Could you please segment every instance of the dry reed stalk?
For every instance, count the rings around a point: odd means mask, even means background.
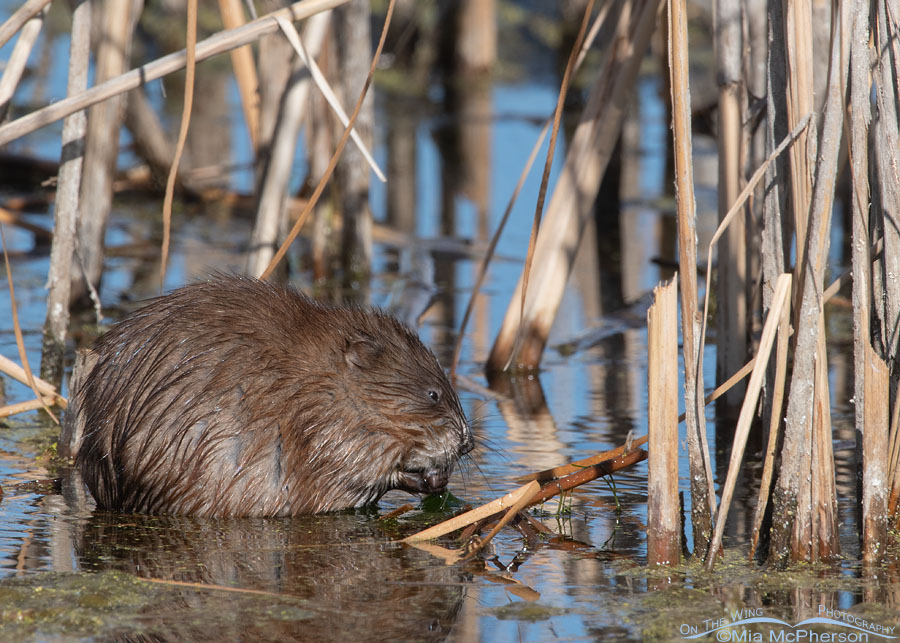
[[[404,538],[400,542],[409,543],[435,539],[467,526],[485,518],[492,516],[515,505],[524,497],[532,498],[540,489],[540,485],[536,481],[532,481],[497,499],[462,514]]]
[[[319,94],[312,94],[306,124],[306,141],[305,150],[310,177],[321,177],[325,173],[333,143],[332,128],[324,98]],[[332,263],[330,259],[331,249],[329,242],[334,224],[333,204],[326,199],[317,206],[312,224],[311,241],[311,250],[312,276],[315,283],[325,283],[330,276]],[[411,214],[415,211],[415,172],[392,172],[391,164],[392,158],[389,154],[388,163],[388,171],[392,176],[392,182],[388,184],[388,212],[397,211],[392,208],[391,197],[396,194],[402,194],[402,199],[410,205],[405,211]],[[397,176],[403,176],[408,183],[404,191],[398,183]],[[397,149],[389,142],[387,148],[396,153]]]
[[[888,501],[890,486],[888,463],[888,442],[889,412],[888,405],[881,402],[890,399],[890,379],[888,366],[867,343],[865,347],[866,355],[864,378],[865,384],[864,399],[870,402],[864,406],[864,430],[862,434],[862,558],[866,563],[876,563],[880,561],[887,543]]]
[[[833,445],[830,397],[828,379],[828,365],[826,348],[824,314],[819,318],[819,327],[815,368],[814,405],[816,412],[813,417],[813,447],[812,460],[814,475],[812,490],[813,506],[818,509],[814,519],[815,535],[817,539],[817,558],[822,559],[832,558],[840,554],[840,540],[838,530],[837,499]]]
[[[517,478],[516,481],[524,483],[533,480],[543,483],[577,472],[587,467],[605,462],[629,453],[634,449],[646,444],[650,437],[645,435],[617,448],[605,451],[587,458]]]
[[[253,56],[252,46],[245,45],[234,49],[230,53],[231,59],[240,96],[243,114],[248,131],[254,156],[258,148],[259,140],[259,81]],[[240,0],[218,0],[219,8],[224,28],[230,30],[235,29],[245,24],[244,12]]]
[[[198,0],[187,0],[186,37],[186,69],[183,108],[179,133],[176,145],[174,158],[170,168],[165,191],[162,216],[163,220],[163,234],[160,267],[160,290],[164,290],[170,239],[171,219],[174,195],[175,184],[181,159],[186,142],[192,112],[196,67],[197,26],[198,16]]]
[[[356,103],[348,124],[343,133],[333,154],[325,173],[321,178],[315,189],[285,240],[279,248],[266,269],[261,275],[261,279],[267,279],[277,265],[284,256],[292,243],[299,233],[306,219],[315,206],[334,170],[346,144],[349,139],[350,132],[359,114],[383,49],[388,28],[392,18],[395,0],[389,0],[382,32],[371,63],[367,77]]]
[[[269,152],[265,157],[262,180],[259,190],[259,199],[247,259],[246,272],[255,276],[260,276],[269,264],[278,246],[280,234],[286,226],[284,222],[287,212],[285,206],[298,137],[303,119],[309,106],[310,86],[310,75],[304,58],[298,54],[293,60],[291,77],[282,98]],[[318,55],[323,45],[330,21],[330,12],[322,12],[310,18],[304,26],[304,37],[310,48],[309,60]],[[284,24],[291,25],[280,17],[276,17],[283,32],[286,28]]]
[[[557,495],[581,485],[630,467],[646,459],[648,454],[644,449],[634,449],[618,456],[583,468],[571,474],[549,482],[543,485],[539,494],[534,497],[531,504],[540,504]]]
[[[42,9],[29,19],[22,28],[13,51],[8,59],[0,81],[0,119],[5,119],[13,95],[22,77],[28,58],[41,30],[47,9]]]
[[[742,69],[743,40],[742,35],[741,3],[737,0],[716,0],[714,35],[719,89],[718,112],[718,206],[719,220],[723,221],[738,197],[742,175],[742,102],[745,91]],[[737,216],[723,234],[717,250],[717,326],[716,365],[717,381],[736,370],[746,361],[748,324],[747,309],[747,250],[746,209],[742,208],[741,216]],[[730,415],[738,408],[744,395],[744,386],[735,386],[724,398],[725,414]]]
[[[411,542],[436,538],[482,520],[493,518],[527,494],[531,499],[528,505],[538,505],[559,494],[596,479],[630,467],[646,459],[648,453],[640,448],[628,453],[582,469],[577,472],[541,486],[534,480],[498,499],[458,516],[408,537],[400,542]]]
[[[466,329],[475,305],[476,300],[480,292],[487,274],[487,270],[494,255],[496,247],[520,192],[530,172],[539,150],[550,128],[551,121],[547,120],[544,124],[520,174],[518,181],[512,193],[499,223],[489,243],[488,249],[480,264],[478,273],[458,331],[450,367],[451,378],[456,379],[456,373]]]
[[[514,344],[504,365],[502,371],[508,369],[522,339],[521,327],[524,321],[527,292],[537,239],[543,212],[550,172],[552,166],[565,98],[567,94],[570,80],[573,73],[576,60],[581,49],[595,0],[588,0],[572,51],[569,56],[562,80],[553,117],[553,121],[545,164],[540,184],[521,281],[521,291],[519,299],[519,325]],[[529,364],[535,367],[539,360]]]
[[[66,409],[67,403],[67,399],[58,394],[55,386],[37,377],[33,377],[34,386],[37,390],[37,397],[51,397],[56,405]],[[0,356],[0,371],[12,378],[30,387],[28,375],[25,369],[11,360],[1,355]]]
[[[779,275],[788,270],[786,257],[790,256],[790,237],[792,228],[789,224],[790,219],[786,217],[789,167],[789,158],[779,157],[767,170],[763,190],[760,238],[760,260],[762,271],[761,297],[763,315],[771,305],[775,283]],[[766,97],[765,128],[764,135],[766,152],[774,150],[778,142],[788,133],[787,116],[784,42],[782,37],[770,37],[770,34],[784,34],[782,7],[774,2],[767,2],[765,11],[766,33],[764,74],[765,80],[760,94]],[[773,417],[773,397],[784,393],[767,384],[763,392],[762,417]],[[771,363],[768,375],[769,381],[776,377],[776,365]]]
[[[674,565],[680,561],[681,547],[681,520],[678,493],[678,310],[677,301],[678,281],[677,274],[670,283],[654,289],[654,301],[647,313],[648,335],[648,430],[649,439],[647,535],[647,557],[649,565]]]
[[[348,290],[355,291],[358,298],[365,301],[368,281],[371,275],[373,255],[372,231],[373,219],[369,202],[370,174],[357,148],[351,147],[339,157],[334,171],[336,204],[344,224],[341,231],[340,251],[343,283]],[[348,103],[368,77],[367,67],[372,38],[370,25],[371,17],[370,0],[353,0],[335,11],[333,18],[333,32],[335,47],[335,71],[344,101]],[[355,126],[363,140],[372,145],[374,126],[374,96],[367,93],[362,95]],[[341,43],[357,43],[362,46],[341,46]]]
[[[539,150],[552,124],[553,120],[551,115],[545,122],[522,170],[499,223],[489,243],[488,249],[480,264],[477,276],[458,330],[449,370],[451,378],[455,380],[464,337],[477,298],[480,293],[487,274],[487,270],[514,205],[529,173]],[[600,9],[589,30],[578,53],[574,69],[577,72],[586,56],[587,52],[595,39],[608,15],[612,3],[606,3]]]
[[[799,291],[800,305],[795,321],[794,360],[786,414],[781,474],[773,497],[772,559],[782,564],[790,560],[812,560],[832,555],[839,550],[834,489],[834,469],[831,445],[830,402],[828,394],[823,312],[823,282],[829,242],[830,225],[843,120],[842,88],[846,85],[847,59],[841,56],[841,37],[836,32],[832,39],[831,61],[824,110],[822,141],[810,205],[804,261],[797,266],[802,286]]]
[[[44,402],[44,397],[38,387],[36,380],[29,366],[22,333],[18,318],[12,274],[6,247],[4,228],[0,224],[0,243],[2,247],[7,280],[9,288],[10,312],[12,318],[15,337],[19,355],[27,384],[35,394],[36,398],[41,402],[43,408],[56,424],[60,423]]]
[[[92,106],[88,113],[79,202],[90,206],[80,209],[77,222],[77,250],[83,273],[83,280],[74,275],[70,294],[73,299],[81,298],[89,288],[98,288],[103,271],[105,234],[112,201],[112,182],[118,158],[120,129],[122,120],[122,96],[116,96],[105,102]],[[100,0],[100,16],[101,28],[95,50],[94,81],[100,84],[121,74],[129,66],[134,18],[132,14],[132,3],[115,0]]]
[[[888,465],[889,487],[888,514],[895,519],[895,523],[900,528],[900,515],[898,515],[898,503],[900,503],[900,395],[896,395],[891,416],[889,435],[889,461]]]
[[[0,146],[52,123],[66,116],[133,89],[183,68],[186,63],[186,51],[180,50],[96,85],[75,96],[71,96],[30,113],[0,128]],[[236,47],[254,42],[261,37],[277,30],[278,26],[273,16],[282,15],[291,20],[298,21],[343,4],[349,0],[303,0],[288,7],[271,13],[234,30],[222,31],[198,43],[195,54],[197,62],[228,51]]]
[[[513,360],[526,366],[534,366],[539,363],[549,330],[560,304],[582,231],[591,213],[606,165],[614,149],[625,113],[630,108],[631,92],[644,53],[649,44],[659,4],[657,0],[632,0],[623,7],[614,52],[609,56],[592,89],[549,204],[535,246],[534,262],[541,270],[530,278],[531,297],[525,303],[524,317],[519,313],[524,279],[520,277],[486,367],[490,371],[498,371]]]
[[[455,67],[464,73],[485,72],[491,68],[497,58],[497,0],[458,0],[456,21],[457,31],[455,35],[456,43],[454,48],[455,60]]]
[[[349,119],[337,96],[330,86],[326,78],[315,61],[315,56],[307,52],[295,27],[281,16],[275,16],[280,28],[296,53],[308,69],[311,77],[343,127],[347,127]],[[378,179],[382,182],[386,182],[386,177],[359,135],[357,129],[351,129],[350,137],[354,144]]]
[[[472,558],[488,544],[499,532],[504,527],[522,510],[532,503],[532,499],[540,492],[540,484],[533,482],[525,486],[529,488],[510,508],[506,510],[503,516],[485,537],[479,540],[476,545],[466,552],[466,559]]]
[[[711,571],[721,547],[724,530],[740,467],[763,382],[770,354],[781,319],[782,308],[789,307],[789,300],[791,292],[791,276],[783,273],[777,281],[772,303],[762,333],[753,371],[750,378],[735,431],[735,435],[726,479],[721,491],[721,499],[716,517],[715,531],[709,545],[705,561],[706,569]]]
[[[788,127],[794,129],[803,117],[814,110],[812,23],[811,0],[784,0],[784,35],[788,89],[787,93]],[[810,202],[813,178],[813,168],[809,165],[816,153],[816,132],[804,129],[800,134],[798,143],[790,150],[792,203],[796,243],[797,266],[804,265],[808,208]],[[798,293],[794,293],[794,309],[799,310]],[[799,290],[802,286],[801,279],[795,279],[795,289]]]
[[[768,439],[757,502],[754,513],[750,547],[748,558],[752,560],[756,553],[763,521],[770,496],[771,486],[774,475],[776,453],[779,442],[779,437],[782,418],[781,416],[786,378],[790,333],[791,306],[789,297],[787,302],[782,308],[777,335],[776,353],[768,429]],[[769,307],[775,304],[774,292],[770,299]]]
[[[812,115],[807,114],[768,157],[764,163],[755,171],[726,215],[721,221],[709,243],[707,254],[707,265],[712,265],[712,251],[718,241],[737,214],[741,212],[744,204],[765,174],[768,167],[781,153],[795,142],[810,123]],[[707,272],[703,313],[701,317],[700,354],[702,354],[705,344],[706,325],[709,312],[710,280],[711,276],[710,271]],[[743,372],[749,366],[749,362],[741,368],[739,373]],[[738,380],[737,374],[731,377],[729,382]]]
[[[263,596],[282,599],[284,594],[275,593],[262,590],[238,587],[188,581],[184,581],[156,578],[148,578],[144,577],[139,579],[140,581],[154,584],[208,591],[218,591],[258,596]]]
[[[715,497],[706,431],[702,371],[702,354],[700,350],[701,324],[698,311],[696,227],[696,205],[694,193],[689,75],[687,18],[685,0],[669,0],[668,6],[669,58],[676,196],[678,229],[679,272],[681,276],[681,299],[685,400],[686,439],[689,461],[692,510],[691,515],[694,539],[694,551],[705,551],[712,531]]]
[[[900,261],[900,228],[897,221],[897,214],[900,210],[900,127],[898,121],[900,74],[900,51],[897,7],[895,3],[885,1],[875,3],[876,11],[875,20],[876,64],[873,74],[878,117],[875,121],[874,154],[880,199],[876,201],[874,210],[876,223],[883,237],[884,250],[878,275],[878,292],[874,293],[873,300],[880,303],[876,307],[881,324],[883,355],[890,364],[900,358]],[[894,397],[898,395],[897,379],[895,375],[892,386]]]
[[[77,111],[64,119],[61,143],[62,147],[54,208],[54,237],[51,248],[47,285],[47,313],[43,331],[41,375],[58,386],[62,381],[65,346],[69,320],[69,308],[77,219],[80,201],[80,186],[87,118],[85,111]],[[67,96],[72,96],[84,91],[87,85],[90,56],[90,34],[93,0],[82,0],[73,10],[70,42]]]
[[[26,0],[0,27],[0,48],[32,18],[50,4],[51,0]]]
[[[50,397],[43,397],[41,398],[4,406],[0,407],[0,418],[9,417],[14,415],[48,407],[50,405],[54,404],[54,398]]]

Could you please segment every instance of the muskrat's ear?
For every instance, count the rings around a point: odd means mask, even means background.
[[[348,365],[364,368],[374,365],[377,361],[384,349],[380,342],[375,338],[367,334],[358,334],[345,340],[345,349],[344,356]]]

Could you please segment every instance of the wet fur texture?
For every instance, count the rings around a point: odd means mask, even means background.
[[[434,356],[410,330],[386,314],[368,309],[331,307],[317,303],[292,290],[247,278],[219,277],[161,296],[105,333],[92,348],[98,360],[80,390],[74,391],[69,417],[82,421],[85,435],[75,461],[100,508],[129,512],[210,516],[280,516],[336,510],[373,503],[391,488],[426,492],[444,488],[457,458],[472,449],[472,435],[456,394]]]

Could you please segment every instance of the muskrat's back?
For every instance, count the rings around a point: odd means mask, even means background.
[[[93,347],[97,362],[73,396],[68,421],[80,422],[85,433],[75,461],[99,506],[119,511],[224,516],[243,515],[276,516],[334,510],[372,503],[391,488],[426,493],[444,488],[457,458],[472,449],[472,437],[456,394],[434,356],[411,331],[386,314],[368,309],[331,307],[316,303],[293,290],[247,278],[219,277],[162,296],[108,330]]]

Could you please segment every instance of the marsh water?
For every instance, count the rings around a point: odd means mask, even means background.
[[[373,510],[276,520],[202,520],[113,514],[94,510],[88,495],[51,457],[58,430],[40,411],[1,420],[0,442],[0,640],[416,640],[497,641],[682,639],[696,634],[707,640],[807,640],[830,632],[878,640],[897,636],[900,574],[894,565],[865,570],[857,563],[855,464],[849,343],[830,352],[843,559],[779,572],[746,562],[749,524],[760,470],[758,445],[749,448],[746,473],[726,531],[726,557],[712,574],[693,562],[667,571],[645,568],[646,465],[585,486],[533,512],[554,534],[536,539],[506,528],[493,542],[487,556],[452,566],[423,550],[397,543],[399,537],[444,518],[463,504],[480,505],[518,486],[516,477],[621,445],[629,434],[646,433],[646,370],[645,293],[670,275],[676,244],[665,158],[666,117],[656,73],[643,76],[623,135],[619,203],[602,205],[585,235],[541,371],[503,380],[499,397],[484,396],[475,385],[461,388],[461,397],[479,444],[450,482],[451,497],[442,505],[392,491]],[[418,331],[446,364],[472,287],[482,251],[508,200],[544,118],[553,111],[559,79],[551,64],[525,73],[510,59],[491,82],[452,85],[433,81],[407,92],[388,69],[376,85],[376,159],[389,170],[389,185],[372,184],[371,208],[381,229],[404,233],[377,235],[374,278],[366,296],[372,305],[391,308],[423,262],[434,276],[435,300]],[[102,286],[103,326],[157,293],[161,200],[127,193],[117,196],[107,236],[109,254]],[[220,201],[177,205],[167,290],[214,271],[242,270],[252,222],[247,212]],[[520,197],[464,339],[460,373],[484,387],[481,368],[521,270],[540,176],[534,171]],[[226,65],[209,63],[199,68],[208,86],[197,98],[204,113],[188,143],[194,159],[237,159],[220,181],[227,190],[248,191],[253,185],[238,97]],[[39,363],[49,249],[26,229],[4,227],[28,358],[34,369]],[[715,224],[715,142],[699,134],[694,140],[701,214],[700,247],[705,248]],[[0,201],[27,196],[26,221],[51,228],[53,209],[42,207],[43,189],[3,183]],[[59,157],[57,124],[9,147],[6,152],[53,161]],[[62,95],[64,67],[51,65],[45,79],[31,78],[18,90],[36,104]],[[5,280],[0,297],[0,355],[18,358]],[[299,241],[290,256],[294,285],[314,293],[305,241]],[[724,478],[727,448],[716,442],[716,416],[709,408],[708,427],[718,485]],[[99,332],[91,312],[73,321],[72,353]],[[849,261],[836,216],[831,270],[838,271]],[[65,59],[68,39],[62,31],[41,44],[43,55]],[[5,404],[31,399],[29,389],[2,376]],[[828,308],[829,324],[849,326],[848,309],[837,304]],[[714,341],[705,354],[707,389],[713,387]],[[408,501],[417,507],[394,521],[379,518]],[[749,617],[778,619],[782,625],[762,622],[716,628]],[[305,158],[298,152],[293,188],[306,176]],[[124,137],[121,167],[136,162]],[[800,626],[805,619],[826,617],[838,623]],[[1,20],[17,2],[0,2]],[[504,25],[521,39],[526,27]],[[148,92],[163,101],[158,81]],[[563,136],[556,158],[565,156]]]

